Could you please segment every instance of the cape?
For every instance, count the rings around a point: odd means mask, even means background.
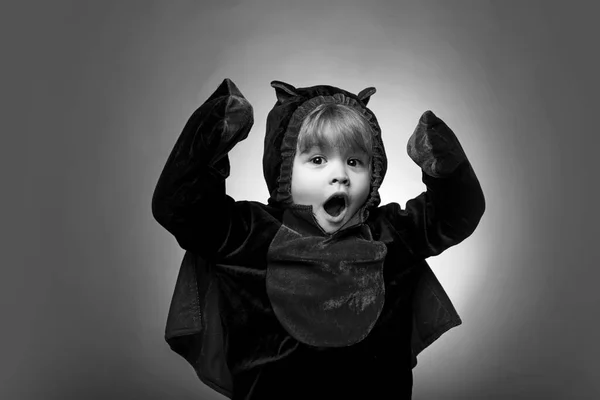
[[[221,320],[227,320],[227,316],[222,314],[222,295],[215,274],[215,265],[186,250],[181,264],[168,315],[165,332],[165,340],[173,351],[185,359],[192,367],[200,380],[209,387],[227,397],[232,399],[232,376],[227,364],[224,329]],[[417,365],[417,356],[446,332],[462,323],[461,319],[446,293],[430,267],[425,264],[414,270],[415,293],[412,309],[413,326],[411,340],[413,368]],[[265,353],[266,357],[273,356]]]

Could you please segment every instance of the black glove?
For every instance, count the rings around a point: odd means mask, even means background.
[[[460,164],[467,160],[467,158],[457,138],[451,129],[431,111],[426,111],[421,117],[412,135],[409,139],[407,146],[408,154],[411,158],[427,175],[438,178],[443,178],[452,174]]]
[[[231,80],[225,79],[217,89],[192,115],[184,128],[182,139],[194,141],[190,145],[191,156],[202,164],[214,167],[221,170],[225,169],[228,175],[229,165],[226,155],[237,143],[246,139],[253,124],[253,108]]]

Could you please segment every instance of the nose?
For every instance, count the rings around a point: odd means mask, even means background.
[[[331,175],[331,184],[339,184],[348,185],[349,183],[349,178],[346,169],[342,163],[336,163]]]

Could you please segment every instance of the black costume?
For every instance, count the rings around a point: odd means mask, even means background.
[[[370,87],[356,95],[332,86],[297,88],[279,81],[272,82],[278,100],[268,116],[263,165],[270,196],[267,205],[258,202],[236,201],[225,194],[225,180],[229,175],[228,151],[237,143],[246,138],[253,124],[253,109],[233,83],[226,79],[209,99],[192,114],[169,157],[155,191],[152,205],[154,218],[173,235],[186,252],[178,278],[167,322],[166,339],[173,350],[185,358],[205,384],[233,399],[370,398],[411,398],[412,372],[418,354],[449,329],[462,323],[453,306],[425,260],[470,237],[484,213],[485,203],[481,187],[453,131],[430,111],[424,113],[408,143],[408,154],[422,169],[426,192],[408,202],[404,210],[396,202],[381,206],[378,191],[388,166],[378,121],[366,106],[375,89]],[[366,203],[343,228],[330,235],[322,230],[312,215],[311,207],[293,205],[290,192],[292,167],[300,126],[305,116],[319,104],[332,102],[349,105],[362,114],[372,127],[374,138],[371,191]]]

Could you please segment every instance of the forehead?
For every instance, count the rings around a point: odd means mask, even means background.
[[[365,150],[358,146],[339,146],[331,145],[327,143],[316,143],[302,149],[297,149],[296,155],[300,155],[313,154],[317,153],[336,154],[347,155],[352,154],[369,155]]]
[[[335,150],[342,151],[359,151],[371,154],[372,146],[372,140],[370,128],[359,117],[339,118],[335,117],[327,118],[321,116],[321,118],[307,118],[304,122],[300,130],[298,138],[297,149],[302,150],[304,152],[309,151],[314,148],[331,151]]]

